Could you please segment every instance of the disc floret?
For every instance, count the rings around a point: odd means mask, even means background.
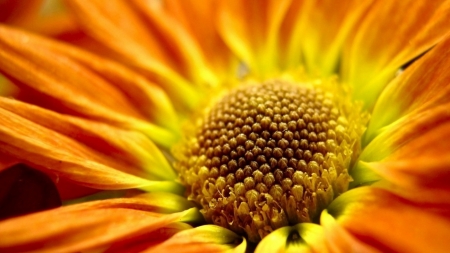
[[[186,185],[188,198],[201,206],[201,211],[208,222],[219,225],[248,236],[249,240],[255,242],[277,228],[302,222],[312,222],[325,207],[336,197],[346,191],[351,180],[349,169],[355,156],[359,151],[359,139],[364,129],[363,118],[355,105],[340,93],[325,91],[324,86],[275,80],[257,84],[244,85],[229,92],[216,101],[194,120],[194,127],[174,152],[177,159],[175,166],[179,172],[181,182]]]

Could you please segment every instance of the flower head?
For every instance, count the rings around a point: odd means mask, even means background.
[[[288,251],[329,252],[444,251],[450,231],[449,206],[450,146],[445,140],[450,137],[449,106],[450,1],[386,1],[382,0],[346,1],[261,1],[219,0],[196,3],[188,1],[94,1],[66,0],[56,8],[46,6],[38,18],[36,4],[26,7],[6,1],[10,12],[0,17],[5,24],[0,25],[0,71],[3,75],[0,91],[0,190],[0,249],[10,252],[74,252],[92,250],[111,252],[209,251],[264,252]],[[433,223],[433,231],[424,229]]]

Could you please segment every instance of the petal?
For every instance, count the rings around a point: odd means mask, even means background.
[[[19,93],[17,87],[13,84],[7,79],[2,75],[0,73],[0,96],[15,96]]]
[[[100,42],[106,47],[116,54],[120,55],[118,60],[137,68],[145,74],[158,80],[174,99],[176,101],[180,101],[183,105],[191,107],[198,102],[196,92],[186,78],[178,74],[186,72],[178,66],[176,57],[165,50],[167,43],[160,38],[156,32],[152,33],[149,29],[149,25],[143,21],[130,4],[128,1],[118,1],[110,2],[96,0],[87,2],[83,1],[65,1],[65,2],[77,19],[78,23],[85,32]]]
[[[163,90],[155,84],[150,82],[142,76],[121,65],[98,56],[79,49],[75,47],[52,40],[46,38],[23,32],[19,30],[4,28],[7,29],[9,39],[26,40],[29,47],[42,48],[63,55],[72,59],[96,73],[102,76],[102,77],[126,96],[128,102],[133,103],[134,108],[138,110],[144,115],[150,118],[156,118],[156,122],[168,127],[177,123],[176,114],[170,100]]]
[[[120,189],[152,185],[158,185],[158,183],[149,181],[121,171],[138,173],[135,169],[116,159],[101,154],[69,138],[58,133],[36,124],[4,109],[0,109],[0,152],[18,159],[25,161],[34,167],[53,173],[61,177],[67,178],[78,183],[83,186],[101,189]],[[121,169],[122,171],[114,169],[113,168]]]
[[[139,253],[150,247],[153,247],[159,244],[163,243],[175,234],[188,229],[192,229],[192,226],[184,223],[173,223],[161,228],[142,235],[118,242],[113,243],[104,253],[121,253],[125,252],[130,253]]]
[[[388,81],[394,77],[396,71],[403,65],[426,51],[442,39],[450,29],[448,15],[450,10],[444,0],[430,2],[428,1],[406,0],[408,1],[377,1],[371,6],[370,10],[353,33],[355,35],[350,38],[343,55],[343,69],[342,73],[344,80],[353,85],[355,98],[364,100],[368,108],[372,107],[375,100]]]
[[[171,59],[166,55],[160,46],[157,38],[148,32],[148,29],[132,7],[126,1],[115,1],[111,3],[104,1],[98,0],[89,2],[79,1],[65,1],[66,6],[70,9],[72,13],[78,20],[79,25],[83,27],[84,31],[101,42],[108,47],[132,61],[138,61],[138,57],[150,59],[150,64],[162,64],[171,65],[175,59]]]
[[[26,36],[11,36],[10,29],[0,26],[0,59],[0,69],[14,79],[20,86],[32,89],[48,98],[59,101],[57,109],[63,109],[70,113],[100,120],[129,129],[140,130],[159,143],[170,146],[170,142],[174,142],[174,136],[166,130],[145,121],[142,115],[129,103],[127,98],[119,91],[104,80],[84,67],[64,56],[55,52],[49,51],[42,47],[37,50],[33,47],[29,47],[28,41],[33,39]]]
[[[8,252],[45,250],[45,252],[75,252],[106,245],[119,240],[141,235],[168,225],[174,222],[188,220],[193,210],[189,210],[177,213],[164,215],[140,210],[123,208],[106,208],[74,210],[69,206],[11,219],[4,221],[0,223],[0,249]],[[39,228],[39,232],[36,232],[35,228]]]
[[[372,115],[372,119],[368,127],[365,142],[367,143],[377,135],[382,128],[390,124],[396,120],[408,114],[416,114],[422,111],[427,110],[444,103],[449,102],[450,94],[450,73],[447,71],[450,67],[450,61],[449,57],[450,51],[450,37],[447,37],[444,41],[439,44],[415,63],[410,66],[400,75],[387,86],[380,96],[374,108]]]
[[[72,181],[62,178],[58,177],[58,175],[52,174],[47,174],[53,182],[57,188],[61,200],[65,200],[77,198],[92,194],[98,191],[98,190],[90,188],[85,187],[78,185]],[[13,157],[0,152],[0,173],[5,170],[15,165],[21,164],[22,161]]]
[[[250,1],[228,0],[226,1],[218,1],[217,28],[225,42],[244,63],[248,65],[253,73],[260,76],[272,75],[277,68],[278,61],[277,58],[278,34],[283,18],[292,1],[262,1],[254,0]]]
[[[229,252],[234,248],[233,252],[239,252],[244,253],[246,249],[246,241],[242,238],[231,231],[221,227],[213,225],[206,225],[183,231],[176,234],[172,237],[161,244],[154,246],[142,252],[153,252],[197,252],[201,251],[214,252]],[[236,244],[242,241],[239,245]]]
[[[170,213],[179,212],[194,207],[193,203],[189,201],[184,197],[175,194],[164,192],[154,192],[150,193],[144,193],[136,195],[131,199],[136,200],[141,200],[139,199],[145,200],[146,205],[154,207],[156,212],[163,213]]]
[[[11,99],[4,98],[0,97],[0,107],[37,124],[55,131],[102,153],[107,156],[120,158],[120,160],[125,161],[133,167],[142,170],[140,173],[133,173],[146,178],[171,180],[176,177],[175,173],[158,147],[154,144],[145,136],[137,132],[123,130],[115,127],[100,123],[57,113]]]
[[[71,179],[66,179],[54,174],[49,174],[49,175],[55,184],[59,193],[61,200],[64,201],[75,199],[83,197],[97,193],[100,190],[79,185],[78,183],[70,180]]]
[[[69,15],[66,9],[62,4],[61,1],[50,0],[44,2],[39,11],[39,16],[34,18],[26,27],[20,27],[28,31],[40,34],[51,37],[55,36],[59,36],[62,34],[71,33],[73,34],[77,29],[73,16]]]
[[[421,206],[438,210],[450,210],[450,189],[444,189],[425,187],[417,187],[413,189],[409,188],[402,187],[384,180],[377,182],[374,186],[387,190],[397,195]]]
[[[195,39],[198,45],[202,49],[205,59],[217,75],[219,75],[221,80],[232,78],[236,75],[237,61],[229,48],[227,47],[216,29],[215,22],[198,22],[198,20],[214,20],[217,13],[217,6],[215,1],[205,1],[200,4],[195,4],[191,1],[183,1],[169,0],[165,2],[165,7],[170,16],[176,19]]]
[[[0,154],[0,172],[7,169],[16,164],[20,163],[20,161],[19,160],[5,154],[1,153]]]
[[[323,75],[327,76],[337,72],[340,55],[343,44],[348,35],[373,1],[374,0],[337,2],[332,0],[324,0],[320,1],[296,1],[291,8],[284,22],[283,27],[289,35],[285,40],[284,44],[281,49],[286,48],[285,56],[287,55],[288,66],[293,67],[300,65],[303,58],[305,66],[310,73]]]
[[[56,54],[43,48],[37,49],[28,45],[29,37],[23,36],[14,36],[7,27],[1,26],[0,29],[1,53],[3,60],[9,62],[1,65],[4,72],[31,86],[32,77],[34,82],[38,82],[42,79],[47,78],[51,78],[56,79],[54,83],[60,83],[60,86],[65,88],[66,94],[72,92],[72,94],[81,97],[98,102],[99,104],[129,115],[140,118],[141,116],[128,102],[126,98],[119,92],[110,85],[91,72],[85,69],[61,55]],[[45,94],[50,85],[46,84],[42,84],[42,88],[35,85],[32,86]],[[62,88],[52,87],[53,96],[62,95]],[[23,75],[24,72],[35,72],[28,75]],[[97,95],[102,93],[102,97]]]
[[[329,252],[325,247],[323,229],[319,225],[311,223],[301,223],[294,226],[280,228],[272,232],[261,240],[258,244],[255,250],[255,253],[273,252]]]
[[[134,209],[159,213],[177,213],[192,208],[193,204],[187,200],[187,199],[175,194],[160,192],[154,192],[152,193],[141,193],[129,198],[115,198],[103,200],[92,201],[66,206],[62,209],[58,209],[60,213],[63,212],[71,212],[95,209],[120,208]],[[189,217],[193,221],[200,216],[192,212]]]
[[[26,27],[30,25],[37,15],[39,10],[42,6],[42,0],[33,0],[29,1],[17,0],[4,0],[0,2],[0,9],[3,10],[0,14],[0,22],[8,23],[8,24],[16,26],[24,26]]]
[[[417,188],[444,189],[450,190],[450,160],[448,155],[450,151],[450,144],[446,141],[450,136],[450,102],[415,115],[410,115],[399,120],[390,126],[373,140],[364,150],[360,156],[360,165],[371,169],[378,174],[392,183],[411,189]]]
[[[340,252],[344,253],[346,252],[373,253],[382,252],[360,241],[347,231],[325,210],[321,214],[320,220],[321,224],[324,229],[324,237],[326,241],[327,247],[330,253],[332,252],[336,253]]]
[[[183,69],[186,69],[189,79],[196,83],[200,84],[204,83],[211,84],[217,84],[218,82],[217,77],[205,63],[205,57],[200,49],[199,44],[189,32],[173,17],[166,10],[164,4],[152,4],[147,1],[141,0],[130,2],[133,7],[144,15],[145,18],[155,31],[158,34],[162,37],[160,40],[167,43],[163,44],[170,49],[173,58],[176,60],[177,64],[181,65]]]
[[[345,193],[339,197],[332,203],[328,209],[330,213],[336,217],[339,224],[347,230],[354,236],[363,242],[376,247],[384,252],[447,252],[448,248],[448,235],[450,232],[450,216],[437,214],[431,209],[416,205],[387,191],[373,187],[361,187]],[[429,229],[431,225],[433,229]]]

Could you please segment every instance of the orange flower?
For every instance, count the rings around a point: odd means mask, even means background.
[[[93,1],[67,0],[55,10],[46,5],[42,16],[36,19],[35,4],[27,6],[20,1],[5,1],[9,12],[0,16],[4,24],[0,25],[0,71],[6,79],[0,79],[0,217],[8,217],[0,222],[0,251],[11,252],[157,252],[173,250],[179,252],[247,252],[446,252],[450,230],[450,155],[450,93],[450,18],[450,1],[386,1],[382,0],[346,1],[211,0],[201,2],[169,0],[156,1]]]

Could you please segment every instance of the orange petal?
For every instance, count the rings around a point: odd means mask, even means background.
[[[49,175],[55,184],[59,193],[61,200],[64,201],[71,200],[83,197],[94,194],[100,191],[101,190],[82,186],[78,184],[78,183],[65,178],[62,178],[54,174],[49,174]]]
[[[199,44],[189,32],[173,17],[167,11],[164,4],[151,3],[142,0],[140,1],[133,1],[129,3],[142,13],[150,25],[149,30],[153,28],[156,34],[160,34],[161,46],[159,47],[168,47],[173,59],[183,68],[188,75],[188,79],[192,80],[194,83],[201,84],[205,83],[210,85],[218,83],[217,76],[216,77],[205,63],[205,57],[200,48]]]
[[[339,205],[342,207],[340,212],[334,213],[337,217],[338,223],[360,240],[379,249],[384,252],[447,252],[448,248],[448,236],[450,233],[450,220],[448,215],[442,215],[435,213],[433,209],[427,209],[421,206],[417,206],[410,202],[387,191],[373,187],[362,187],[345,193],[335,200],[335,206],[328,207],[332,209]],[[344,198],[346,200],[346,204],[342,206]]]
[[[136,168],[142,172],[137,171],[133,174],[147,178],[173,180],[176,176],[172,168],[156,145],[151,142],[146,136],[137,132],[123,130],[105,124],[65,115],[60,114],[34,106],[14,100],[0,97],[0,107],[26,119],[71,138],[85,145],[102,153],[106,156],[120,158],[120,160],[126,162],[132,167]]]
[[[67,179],[61,178],[57,175],[53,174],[47,174],[55,184],[59,193],[61,200],[65,200],[77,198],[92,194],[99,190],[81,186]],[[12,157],[0,152],[0,173],[5,170],[15,165],[24,162],[20,160]]]
[[[27,27],[33,22],[37,15],[39,10],[42,6],[42,0],[32,0],[28,1],[18,0],[4,0],[0,2],[0,9],[2,10],[0,13],[0,22],[8,23],[8,24],[16,26],[23,26]]]
[[[321,213],[320,222],[324,230],[324,236],[328,251],[331,253],[344,253],[348,252],[373,253],[382,252],[360,241],[347,231],[325,210]]]
[[[104,253],[121,253],[125,252],[130,253],[139,253],[150,247],[153,247],[159,244],[163,243],[175,234],[188,229],[193,229],[190,225],[183,223],[173,223],[161,228],[146,234],[128,239],[120,242],[116,242],[111,245]]]
[[[0,172],[16,164],[20,163],[21,162],[17,159],[2,153],[0,153]]]
[[[387,82],[393,78],[396,71],[404,64],[416,57],[430,48],[443,38],[450,30],[448,15],[449,15],[448,1],[442,0],[430,2],[425,0],[409,0],[405,1],[376,1],[360,24],[353,33],[354,35],[346,45],[346,49],[343,56],[343,78],[353,85],[355,98],[365,100],[369,109],[373,104],[375,100]]]
[[[290,6],[291,1],[264,1],[252,0],[248,1],[230,0],[218,1],[217,28],[226,43],[243,62],[248,65],[253,73],[260,76],[270,75],[277,69],[278,61],[277,57],[278,37],[278,32],[285,14]]]
[[[425,187],[416,186],[414,189],[402,187],[392,183],[385,180],[382,180],[373,185],[387,190],[399,196],[426,208],[432,208],[436,210],[450,210],[450,190],[437,188]]]
[[[150,33],[148,25],[138,16],[140,16],[127,1],[118,1],[110,2],[97,0],[88,2],[82,1],[64,1],[77,18],[79,24],[85,32],[102,43],[106,47],[116,53],[121,55],[120,61],[138,68],[146,74],[158,80],[173,97],[188,106],[192,106],[197,102],[196,92],[181,74],[178,74],[183,72],[173,55],[165,52],[166,42],[161,39],[156,33]]]
[[[315,74],[330,75],[337,72],[340,55],[343,44],[348,35],[374,0],[357,1],[357,0],[341,2],[337,2],[332,0],[324,0],[322,1],[295,1],[292,6],[283,24],[283,28],[287,36],[282,34],[285,38],[280,50],[287,49],[284,53],[287,57],[288,66],[292,68],[300,64],[303,58],[305,66],[311,73]]]
[[[38,48],[42,48],[70,58],[98,74],[126,96],[127,102],[132,103],[134,108],[144,115],[151,118],[156,118],[157,122],[169,126],[175,124],[176,120],[176,114],[168,97],[160,87],[150,82],[142,76],[121,65],[106,59],[79,49],[75,47],[39,36],[13,29],[4,28],[8,30],[8,37],[20,40],[27,40],[28,47]]]
[[[0,250],[9,252],[28,251],[63,252],[76,252],[93,248],[109,244],[115,241],[141,235],[168,225],[174,222],[186,220],[192,212],[191,210],[165,215],[133,209],[119,208],[107,208],[76,210],[63,210],[72,208],[69,206],[11,219],[4,221],[0,223]],[[39,233],[36,232],[35,228],[39,228]]]
[[[115,198],[103,200],[92,201],[71,205],[59,209],[53,213],[61,213],[97,209],[120,208],[134,209],[159,213],[177,213],[192,208],[194,205],[185,198],[175,194],[160,192],[155,192],[153,193],[145,193],[139,194],[130,198]],[[197,217],[193,211],[189,217],[193,219]]]
[[[0,73],[0,96],[6,96],[10,97],[15,96],[19,93],[17,87],[2,75]]]
[[[379,97],[372,114],[372,119],[368,127],[366,139],[366,143],[376,136],[380,129],[390,124],[396,120],[408,114],[414,115],[444,103],[450,102],[450,73],[447,71],[450,67],[450,60],[448,56],[450,53],[450,37],[447,37],[444,41],[439,44],[415,63],[408,67],[405,71],[389,84]]]
[[[140,130],[159,143],[170,146],[170,142],[175,142],[174,136],[169,132],[143,120],[143,117],[121,92],[84,67],[64,56],[55,52],[49,51],[42,47],[37,50],[33,47],[29,47],[27,41],[33,40],[24,33],[20,34],[11,33],[11,29],[0,26],[0,59],[0,69],[16,80],[23,87],[31,88],[55,101],[60,101],[59,106],[72,114],[81,115],[130,129]]]
[[[119,189],[137,187],[147,185],[151,182],[121,171],[134,172],[135,169],[116,159],[101,154],[65,136],[36,124],[4,109],[0,109],[0,152],[12,157],[23,160],[33,166],[69,179],[85,186],[102,189]]]
[[[237,66],[237,60],[226,45],[220,36],[215,26],[215,22],[198,22],[198,20],[214,20],[217,13],[217,6],[215,1],[203,1],[202,4],[193,4],[192,1],[183,1],[169,0],[164,2],[164,6],[171,17],[177,20],[190,35],[194,37],[198,45],[202,49],[204,57],[216,74],[220,76],[222,80],[235,77]]]
[[[64,35],[72,34],[73,35],[77,32],[79,32],[79,29],[75,22],[74,18],[62,5],[60,1],[47,1],[40,11],[39,17],[34,19],[32,23],[25,27],[27,31],[39,34],[50,37],[58,37]]]
[[[78,21],[79,25],[83,27],[84,31],[101,42],[107,47],[109,47],[131,61],[138,61],[138,57],[150,59],[156,64],[171,64],[172,59],[165,55],[156,38],[149,33],[148,29],[132,7],[126,1],[120,1],[108,2],[99,0],[86,2],[82,1],[64,1]]]
[[[360,157],[361,161],[360,164],[372,169],[392,183],[411,189],[418,187],[429,188],[438,188],[450,190],[450,158],[448,155],[450,152],[450,144],[446,140],[450,138],[450,115],[449,110],[450,102],[415,115],[410,115],[399,120],[392,125],[373,140],[365,149]]]
[[[29,37],[23,36],[12,36],[11,30],[3,26],[0,29],[0,50],[3,61],[9,62],[1,65],[2,71],[18,80],[42,93],[55,97],[71,94],[75,99],[93,101],[101,106],[107,107],[122,113],[139,118],[143,117],[128,103],[126,98],[109,84],[91,72],[60,54],[49,51],[41,47],[37,50],[28,44]],[[48,84],[49,79],[55,82],[53,85]]]
[[[176,234],[171,238],[160,244],[143,251],[147,253],[152,252],[185,252],[183,253],[192,252],[192,253],[201,251],[212,252],[240,252],[244,253],[246,249],[246,241],[231,231],[221,227],[213,225],[205,225],[196,228],[183,231]],[[243,240],[237,247],[236,243]]]

